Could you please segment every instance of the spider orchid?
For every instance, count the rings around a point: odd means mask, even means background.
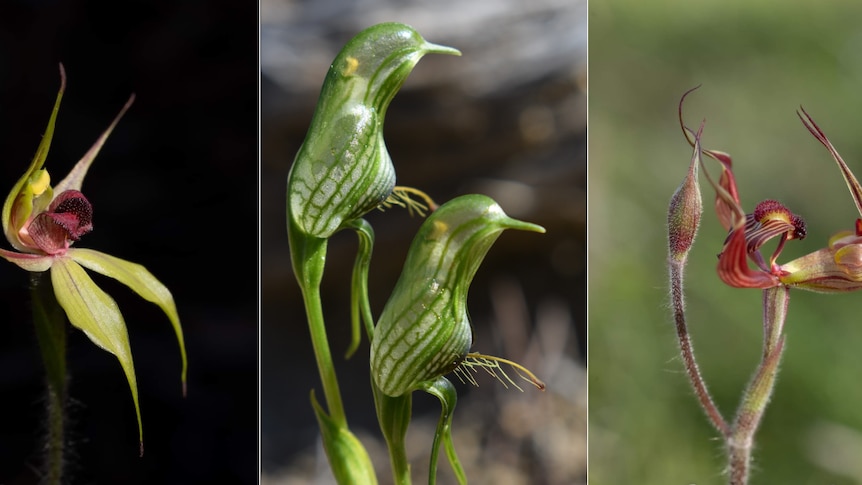
[[[115,301],[95,284],[84,268],[112,278],[127,286],[143,298],[158,305],[165,313],[173,326],[179,344],[182,361],[181,381],[184,395],[186,391],[187,362],[181,325],[172,295],[167,288],[142,266],[95,250],[73,247],[78,240],[93,229],[93,207],[80,190],[87,171],[107,138],[134,100],[133,95],[102,135],[65,178],[52,187],[49,173],[44,167],[49,150],[59,106],[65,89],[65,70],[60,65],[61,85],[44,135],[28,169],[11,190],[2,208],[2,227],[7,240],[16,251],[0,249],[0,257],[30,272],[39,273],[49,271],[54,294],[72,325],[82,330],[93,343],[116,356],[120,362],[129,384],[136,410],[140,438],[142,443],[142,425],[135,373],[126,325]]]

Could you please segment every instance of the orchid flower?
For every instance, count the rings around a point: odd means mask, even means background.
[[[707,175],[716,192],[715,207],[720,222],[729,232],[720,255],[717,271],[721,279],[730,286],[742,288],[769,288],[783,286],[828,293],[843,292],[862,289],[862,219],[856,219],[854,230],[841,232],[830,238],[826,247],[784,264],[776,263],[786,241],[805,238],[807,230],[804,220],[778,201],[766,200],[758,203],[752,213],[745,213],[741,206],[730,157],[727,153],[703,149],[704,154],[718,161],[722,169],[718,183]],[[862,186],[826,136],[804,109],[800,108],[798,115],[807,129],[825,146],[837,163],[859,211],[862,216]],[[760,249],[768,240],[779,238],[775,251],[766,259]],[[683,126],[684,132],[694,147],[690,129]]]
[[[52,187],[49,172],[43,167],[47,157],[62,96],[65,89],[65,71],[60,65],[61,85],[44,135],[29,167],[9,193],[2,210],[2,227],[7,240],[16,251],[0,249],[0,257],[30,272],[49,271],[54,293],[72,325],[83,331],[92,342],[117,357],[128,380],[137,415],[142,454],[142,424],[134,366],[125,322],[115,301],[95,284],[84,268],[112,278],[127,286],[143,298],[158,305],[165,313],[173,326],[179,344],[182,361],[181,381],[184,396],[186,392],[187,359],[180,321],[171,292],[144,267],[95,250],[73,247],[74,243],[93,229],[93,207],[81,191],[82,183],[91,164],[109,135],[134,100],[133,95],[102,135],[65,178]]]

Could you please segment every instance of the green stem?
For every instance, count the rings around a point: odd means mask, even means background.
[[[789,288],[782,286],[763,290],[764,314],[764,352],[762,361],[744,395],[730,434],[727,438],[728,456],[731,485],[744,485],[748,483],[752,448],[754,443],[754,437],[773,392],[784,347],[783,329],[789,301]]]
[[[325,261],[328,240],[305,235],[294,226],[292,218],[288,217],[288,232],[293,266],[296,278],[302,291],[310,334],[318,369],[321,379],[328,412],[333,421],[341,427],[347,427],[346,417],[331,354],[326,331],[320,295],[320,289]]]
[[[65,406],[67,398],[66,352],[66,330],[64,314],[54,295],[49,273],[31,273],[30,286],[34,327],[46,372],[47,396],[47,436],[43,483],[48,484],[61,484],[64,465],[64,434]]]
[[[372,380],[372,387],[379,424],[387,445],[393,476],[393,484],[398,485],[411,485],[410,465],[407,457],[405,439],[407,430],[411,420],[412,398],[412,393],[407,393],[401,396],[393,397],[385,395]]]

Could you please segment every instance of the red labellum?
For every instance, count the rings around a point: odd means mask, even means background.
[[[81,236],[91,231],[93,227],[92,222],[93,213],[92,206],[82,193],[76,190],[68,190],[58,195],[50,205],[48,210],[37,215],[28,227],[28,231],[35,244],[44,252],[51,255],[64,252],[72,242],[79,240]]]

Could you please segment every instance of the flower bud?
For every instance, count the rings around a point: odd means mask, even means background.
[[[689,169],[685,178],[673,195],[669,205],[668,217],[669,254],[671,259],[677,262],[681,262],[685,260],[697,234],[703,209],[702,198],[697,178],[701,155],[700,136],[701,132],[699,130],[695,138],[694,149]]]
[[[427,218],[414,238],[400,277],[384,309],[374,333],[371,349],[371,365],[373,378],[381,391],[390,396],[398,396],[416,389],[423,384],[451,371],[463,361],[472,344],[472,329],[467,315],[466,300],[469,286],[486,253],[503,230],[510,228],[544,233],[542,226],[516,220],[507,216],[496,202],[484,195],[465,195],[452,200],[441,206]]]

